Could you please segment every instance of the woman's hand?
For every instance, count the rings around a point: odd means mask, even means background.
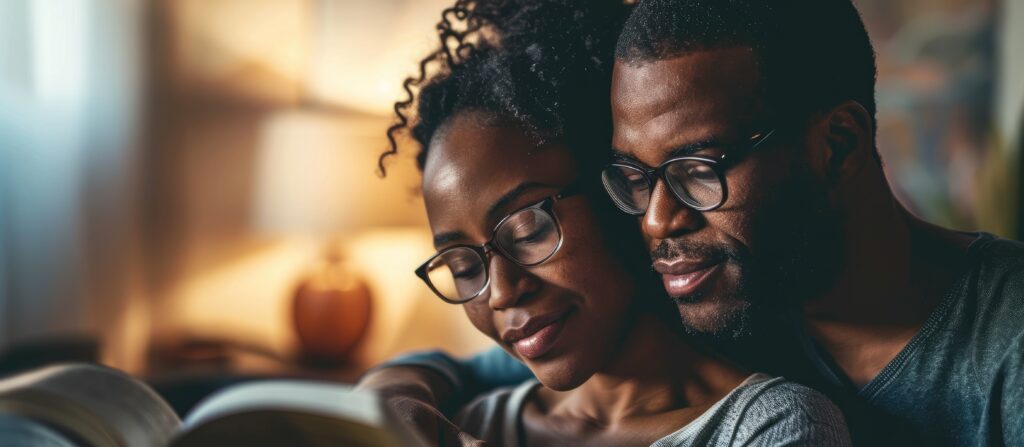
[[[371,390],[377,393],[398,418],[402,422],[430,445],[453,445],[467,447],[476,447],[487,446],[484,442],[476,439],[463,431],[446,417],[438,408],[440,403],[452,394],[451,386],[439,375],[425,368],[406,366],[398,366],[379,369],[364,376],[357,385],[357,389]]]

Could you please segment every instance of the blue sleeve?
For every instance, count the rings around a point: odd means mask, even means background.
[[[522,363],[500,348],[495,347],[487,351],[477,354],[462,362],[464,367],[468,370],[475,390],[470,398],[482,393],[501,387],[518,385],[525,381],[534,377],[533,373]]]
[[[446,379],[452,387],[454,394],[453,401],[459,406],[469,402],[478,395],[503,386],[514,386],[533,377],[532,371],[498,346],[470,357],[462,359],[455,358],[442,351],[429,351],[407,354],[388,361],[373,369],[401,366],[412,366],[426,368],[436,372]]]

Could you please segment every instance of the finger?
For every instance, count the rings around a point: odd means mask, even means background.
[[[486,447],[487,443],[481,440],[475,438],[465,432],[460,432],[458,435],[459,442],[461,446],[466,447]]]
[[[415,431],[423,438],[432,442],[436,442],[441,434],[442,429],[449,430],[444,423],[447,421],[442,414],[431,406],[419,400],[402,397],[398,397],[388,400],[388,404],[392,409],[394,413],[406,426]]]

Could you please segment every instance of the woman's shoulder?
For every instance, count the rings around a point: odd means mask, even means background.
[[[734,444],[751,445],[786,445],[793,443],[800,445],[850,445],[849,434],[842,412],[831,400],[817,390],[785,379],[764,374],[753,374],[730,395],[731,404],[723,421],[723,427],[731,428],[730,436]]]
[[[802,408],[809,407],[839,411],[837,407],[822,393],[812,388],[786,379],[780,376],[773,376],[762,373],[755,373],[750,376],[731,393],[731,397],[736,400],[748,405],[762,404],[773,405],[777,403],[784,403]]]
[[[453,421],[465,432],[477,439],[498,445],[517,445],[509,441],[518,436],[519,417],[529,396],[540,383],[535,379],[530,379],[515,386],[498,388],[479,396],[460,409]]]
[[[830,400],[818,391],[782,378],[759,373],[752,375],[697,419],[673,434],[656,442],[654,446],[740,445],[761,446],[792,445],[825,446],[850,446],[849,435],[841,412]]]

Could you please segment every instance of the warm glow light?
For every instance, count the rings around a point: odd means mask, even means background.
[[[145,353],[148,348],[150,324],[151,320],[151,309],[146,296],[137,293],[127,296],[124,305],[109,326],[106,339],[111,341],[104,344],[101,361],[105,364],[114,366],[130,373],[137,374],[143,372],[145,368]]]
[[[367,2],[344,0],[216,0],[176,0],[170,3],[181,27],[174,42],[183,79],[196,86],[204,86],[217,94],[225,94],[292,104],[309,99],[371,114],[389,115],[393,102],[403,97],[402,81],[417,71],[419,60],[437,45],[436,25],[442,10],[451,5],[451,0],[402,0]]]
[[[205,85],[218,91],[247,97],[295,101],[307,74],[309,61],[311,2],[294,0],[175,0],[168,5],[175,14],[179,28],[174,45],[184,79],[198,86]]]
[[[357,353],[368,363],[378,362],[400,353],[415,350],[442,348],[456,355],[464,355],[478,351],[492,345],[491,341],[474,328],[460,307],[449,304],[435,297],[413,273],[414,269],[434,251],[429,231],[425,229],[384,229],[367,231],[347,242],[348,262],[367,279],[374,293],[374,308],[366,345]]]
[[[374,294],[372,316],[368,332],[356,353],[360,364],[368,365],[382,361],[399,353],[416,349],[443,348],[455,354],[467,354],[490,346],[490,341],[473,328],[460,307],[447,304],[432,296],[413,273],[413,269],[433,251],[428,231],[421,228],[393,228],[368,231],[343,241],[347,253],[345,263],[366,278]],[[318,240],[294,238],[282,241],[260,252],[204,273],[188,281],[175,293],[170,317],[175,321],[176,331],[189,335],[239,341],[285,355],[291,352],[297,341],[291,323],[291,296],[297,281],[322,253],[323,247]]]
[[[404,79],[416,72],[418,61],[438,44],[435,24],[439,21],[441,11],[453,2],[449,0],[414,0],[356,3],[337,0],[319,0],[317,4],[314,40],[309,91],[318,99],[377,114],[390,114],[392,103],[403,96],[401,84]]]
[[[295,337],[290,324],[290,299],[297,280],[308,266],[316,260],[322,248],[317,240],[290,239],[274,245],[257,253],[202,273],[188,280],[173,293],[172,307],[164,318],[175,322],[173,330],[190,336],[239,341],[283,354],[288,353],[294,344]]]

